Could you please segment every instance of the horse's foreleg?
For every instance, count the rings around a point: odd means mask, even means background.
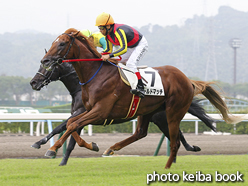
[[[59,165],[59,166],[63,166],[66,165],[70,155],[75,146],[76,142],[74,138],[71,136],[69,143],[67,147],[66,152],[60,164]],[[77,130],[78,134],[82,133],[81,132],[81,128],[80,130]]]
[[[53,146],[49,148],[45,155],[45,156],[52,157],[56,155],[56,150],[61,147],[68,137],[70,136],[71,132],[71,131],[66,130],[66,131],[59,140],[56,141],[56,142]]]
[[[103,156],[106,156],[113,155],[115,150],[116,151],[117,151],[130,144],[140,139],[145,137],[147,134],[149,123],[151,117],[150,115],[148,116],[140,116],[138,117],[138,121],[135,133],[133,135],[126,139],[120,142],[119,142],[112,146],[103,153]]]
[[[33,144],[31,147],[38,149],[42,146],[40,145],[46,144],[49,140],[51,138],[55,135],[60,133],[64,131],[65,129],[66,131],[66,127],[67,119],[66,121],[62,123],[58,126],[50,133],[45,137],[39,141]]]
[[[38,149],[39,149],[41,145],[46,144],[51,138],[57,134],[58,134],[66,130],[67,123],[70,123],[77,119],[76,117],[70,116],[72,117],[68,119],[55,128],[52,132],[45,137],[39,141],[33,144],[31,147]]]
[[[71,133],[77,129],[77,127],[76,123],[71,123],[75,125],[71,125],[70,123],[85,115],[88,112],[85,112],[79,115],[69,119],[67,123],[67,131],[66,129],[66,131],[59,140],[57,140],[55,144],[51,147],[48,150],[45,155],[46,156],[47,156],[51,157],[56,155],[56,150],[61,147],[67,138],[69,137]],[[71,126],[69,127],[68,126],[68,125]],[[69,129],[68,131],[68,128],[69,128]]]
[[[93,142],[89,143],[88,143],[80,137],[78,133],[76,131],[72,133],[73,138],[75,139],[77,143],[80,147],[84,147],[90,150],[97,151],[98,153],[99,149],[99,148],[97,144]]]
[[[89,123],[93,123],[96,121],[101,121],[107,118],[107,117],[112,109],[113,104],[114,102],[111,103],[107,97],[105,97],[105,99],[100,102],[93,107],[89,112],[84,115],[84,117],[81,117],[76,121],[68,126],[68,128],[73,126],[70,125],[74,125],[75,122],[79,128],[81,128],[89,124]],[[95,151],[99,151],[99,149],[96,143],[93,142],[89,144],[84,141],[76,132],[73,132],[72,135],[80,147],[85,147],[88,149]],[[107,104],[107,108],[106,106]]]
[[[63,166],[67,164],[69,157],[71,153],[74,148],[76,143],[75,139],[71,136],[70,140],[65,153],[63,158],[60,164],[59,165],[59,166]],[[77,111],[73,113],[73,114],[68,120],[71,118],[75,117],[81,113],[84,113],[85,111],[85,109],[84,108],[80,108],[76,110]],[[80,136],[81,131],[83,128],[79,129],[78,128],[77,132]],[[70,122],[74,121],[75,120],[70,120]]]
[[[97,150],[98,148],[96,144],[92,143],[91,144],[87,144],[75,131],[79,128],[82,128],[90,123],[101,120],[106,117],[109,113],[110,112],[105,112],[109,110],[107,109],[102,109],[99,105],[102,105],[100,104],[98,105],[95,105],[88,113],[87,111],[69,120],[67,124],[67,129],[66,131],[60,139],[49,149],[45,155],[46,156],[53,156],[56,154],[56,150],[62,146],[62,145],[69,136],[71,133],[72,135],[78,144],[79,146],[83,146],[92,150],[98,151]],[[107,105],[105,104],[101,104],[103,105]]]
[[[74,122],[88,113],[87,111],[84,112],[78,115],[74,116],[73,116],[70,118],[68,120],[66,127],[67,127],[72,123]]]

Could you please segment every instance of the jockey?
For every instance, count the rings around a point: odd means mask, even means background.
[[[138,78],[138,84],[136,89],[132,89],[129,91],[133,94],[137,95],[142,98],[143,98],[145,94],[144,87],[140,74],[137,69],[137,64],[148,50],[148,45],[147,41],[143,35],[133,28],[127,25],[115,23],[111,15],[107,13],[103,13],[97,16],[96,22],[96,26],[100,29],[100,32],[104,35],[107,42],[107,48],[102,52],[109,52],[109,54],[102,55],[101,59],[106,60],[112,57],[121,56],[122,60],[119,62],[126,63],[127,67],[131,69],[136,75]],[[121,47],[113,53],[112,49],[113,44]]]
[[[84,35],[93,43],[94,43],[95,48],[96,47],[103,48],[105,51],[106,47],[106,42],[104,34],[103,36],[102,33],[98,32],[93,33],[89,30],[88,29],[84,29],[84,30],[79,31]]]

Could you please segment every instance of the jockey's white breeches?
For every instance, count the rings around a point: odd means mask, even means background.
[[[143,57],[148,50],[148,43],[144,36],[143,36],[139,43],[136,47],[132,48],[127,48],[127,52],[122,55],[121,54],[122,60],[119,62],[125,63],[128,68],[134,72],[138,72],[137,67],[137,66],[139,63],[139,62]]]

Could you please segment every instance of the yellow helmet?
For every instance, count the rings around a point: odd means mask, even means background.
[[[97,16],[96,21],[96,25],[94,26],[103,26],[110,25],[114,24],[114,20],[112,16],[109,14],[104,12],[102,13],[101,14]]]
[[[85,30],[81,30],[80,32],[87,37],[89,37],[93,34],[92,33],[89,29],[83,29]]]

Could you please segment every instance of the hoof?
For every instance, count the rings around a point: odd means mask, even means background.
[[[173,163],[176,163],[176,156],[173,161]]]
[[[98,152],[99,150],[99,148],[97,144],[93,142],[91,143],[92,147],[92,150]]]
[[[60,162],[59,166],[66,166],[66,164],[61,164]]]
[[[39,144],[35,143],[30,147],[37,149],[40,149],[41,146]]]
[[[45,155],[45,156],[49,157],[53,157],[56,156],[56,152],[54,151],[48,150]]]
[[[62,162],[58,165],[61,166],[65,166],[67,164],[63,162]]]
[[[103,154],[102,156],[110,156],[114,154],[114,151],[110,149],[107,149]]]
[[[193,146],[194,148],[195,153],[196,152],[201,151],[201,148],[197,146]]]

